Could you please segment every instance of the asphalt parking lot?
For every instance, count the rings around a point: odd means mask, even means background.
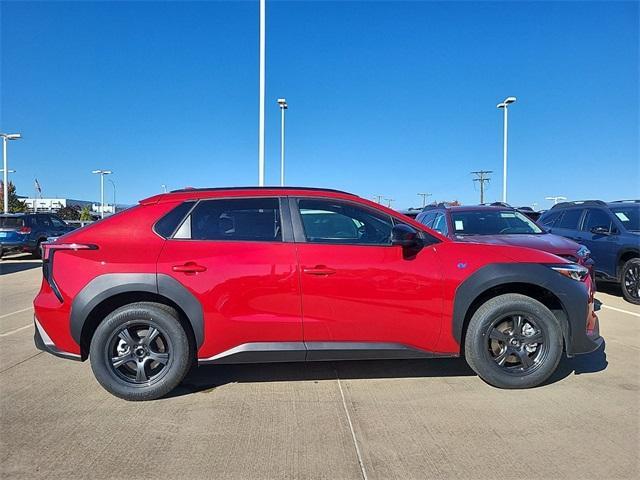
[[[31,302],[38,289],[41,275],[40,263],[22,255],[0,262],[0,478],[125,478],[308,479],[529,478],[637,478],[640,474],[640,373],[640,308],[624,301],[614,287],[599,293],[601,330],[606,342],[604,349],[590,355],[564,361],[550,384],[528,391],[504,391],[487,386],[460,360],[381,361],[200,367],[192,372],[172,397],[145,403],[127,403],[108,394],[94,381],[89,364],[65,361],[34,349]]]

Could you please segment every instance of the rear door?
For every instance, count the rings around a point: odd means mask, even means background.
[[[204,341],[198,353],[198,358],[205,359],[228,352],[231,348],[259,342],[302,342],[301,301],[296,256],[288,215],[283,215],[279,198],[233,198],[200,200],[192,209],[175,233],[166,241],[158,262],[158,274],[169,275],[186,287],[199,299],[203,307],[205,328]],[[305,358],[302,348],[300,360]]]
[[[324,198],[301,198],[293,200],[291,207],[296,237],[303,298],[304,341],[310,349],[309,358],[322,357],[324,348],[329,351],[341,348],[340,342],[363,344],[375,350],[391,349],[391,344],[429,350],[434,347],[440,331],[442,307],[441,269],[434,245],[425,246],[414,258],[404,258],[402,247],[390,245],[390,235],[394,219],[382,212],[354,202]],[[345,351],[356,347],[344,344]]]

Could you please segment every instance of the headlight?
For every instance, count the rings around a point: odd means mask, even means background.
[[[567,277],[577,281],[583,281],[587,277],[589,273],[588,269],[578,264],[570,263],[571,264],[553,265],[550,267],[557,272]]]
[[[591,253],[589,249],[584,245],[580,245],[576,253],[579,258],[585,258],[589,257]]]

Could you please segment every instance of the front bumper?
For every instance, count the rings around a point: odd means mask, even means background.
[[[34,339],[35,346],[40,350],[62,358],[80,361],[82,360],[80,355],[63,351],[57,348],[54,343],[40,324],[34,315],[34,324],[35,328]]]
[[[594,282],[588,276],[583,285],[570,279],[565,282],[567,288],[560,295],[568,315],[565,334],[566,350],[567,356],[571,357],[578,354],[586,354],[597,350],[604,342],[599,332],[599,321],[596,311],[598,307],[594,298]]]

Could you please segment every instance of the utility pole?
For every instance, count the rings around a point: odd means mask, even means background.
[[[472,180],[479,183],[480,187],[480,204],[484,204],[484,195],[485,183],[490,182],[489,174],[494,173],[491,171],[486,171],[483,170],[479,171],[474,171],[470,173],[477,176]]]
[[[390,208],[392,203],[395,199],[389,198],[387,198],[383,199],[387,201],[387,207]]]
[[[428,196],[429,197],[433,195],[430,193],[418,193],[417,195],[422,197],[422,207],[423,209],[426,205]]]
[[[375,202],[379,204],[381,204],[382,198],[383,200],[383,195],[374,195],[373,197]]]

